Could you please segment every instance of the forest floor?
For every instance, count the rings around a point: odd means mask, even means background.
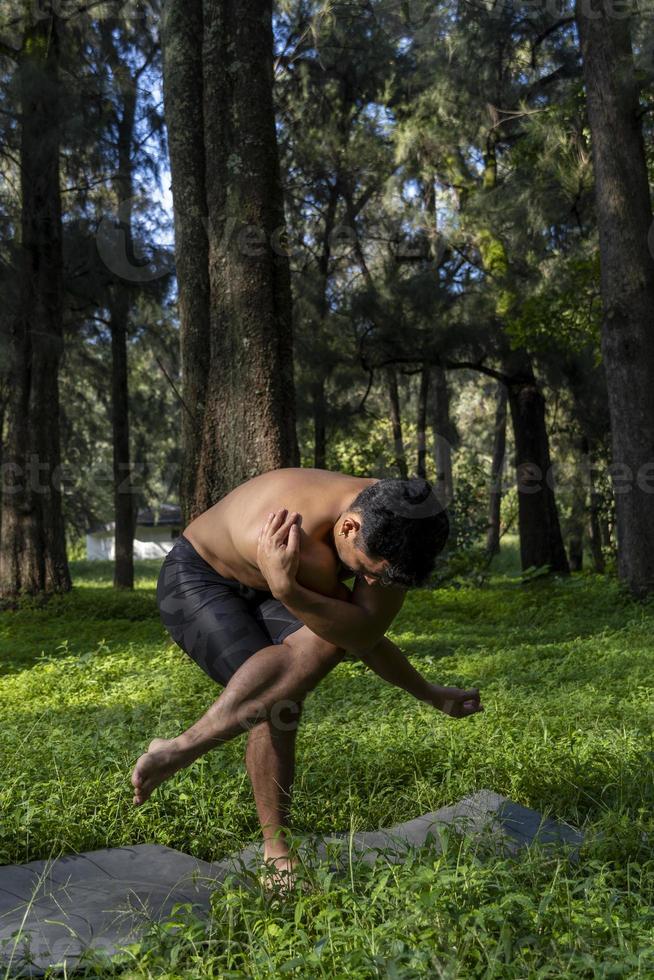
[[[481,687],[485,713],[455,722],[388,686],[355,662],[343,662],[308,700],[299,739],[294,814],[298,834],[388,827],[467,796],[483,786],[583,828],[588,836],[578,864],[533,849],[517,859],[479,858],[470,842],[452,837],[441,855],[426,850],[403,866],[354,867],[347,879],[333,877],[326,868],[311,873],[314,887],[281,900],[233,886],[217,893],[211,935],[190,920],[178,930],[157,930],[131,955],[124,977],[568,977],[654,977],[653,726],[654,604],[633,604],[610,579],[579,574],[568,581],[535,581],[526,586],[502,572],[484,586],[413,592],[394,626],[393,636],[425,674],[439,683]],[[113,591],[109,564],[77,562],[73,593],[0,615],[0,728],[2,744],[0,799],[0,864],[131,843],[157,842],[211,861],[237,851],[257,836],[256,816],[243,762],[243,741],[238,739],[169,780],[142,809],[131,807],[130,771],[152,736],[173,736],[203,712],[218,690],[165,635],[154,604],[157,563],[139,563],[137,587],[131,595]]]

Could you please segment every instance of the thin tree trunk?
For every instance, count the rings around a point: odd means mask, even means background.
[[[436,487],[438,495],[446,507],[450,505],[453,498],[452,441],[453,429],[450,417],[450,401],[446,374],[441,365],[435,365],[432,372],[432,424],[434,440],[436,475]]]
[[[500,536],[502,485],[506,445],[507,400],[508,396],[506,385],[500,382],[497,389],[491,470],[491,480],[486,548],[489,555],[494,555],[500,552]]]
[[[314,432],[314,467],[322,469],[326,468],[326,411],[325,388],[325,381],[322,377],[312,385],[312,393]]]
[[[576,468],[573,475],[571,509],[570,518],[568,526],[568,552],[570,571],[579,573],[583,568],[584,539],[588,513],[587,508],[587,479],[588,467],[587,440],[582,436],[574,447],[577,451]]]
[[[654,450],[654,262],[647,240],[653,221],[640,115],[638,87],[634,69],[629,20],[617,15],[610,0],[586,0],[578,3],[576,15],[584,68],[587,108],[592,140],[603,306],[602,351],[606,374],[611,422],[618,547],[618,568],[620,577],[636,595],[644,595],[654,590],[654,495],[652,491]]]
[[[18,71],[21,106],[21,272],[19,313],[12,330],[11,345],[12,390],[9,404],[6,456],[15,485],[4,488],[0,561],[0,592],[5,595],[62,591],[70,589],[59,478],[60,452],[58,375],[63,343],[63,295],[60,186],[59,180],[60,86],[58,69],[60,18],[51,12],[49,4],[42,4],[35,17],[25,10],[26,25]]]
[[[264,471],[299,463],[295,426],[290,278],[272,95],[272,14],[270,2],[254,5],[242,0],[205,0],[202,69],[206,201],[208,208],[210,320],[210,353],[200,450],[197,459],[190,513],[200,513],[242,482]]]
[[[507,361],[506,370],[509,402],[514,432],[522,570],[547,566],[552,572],[567,573],[569,568],[562,537],[555,497],[553,477],[545,418],[545,402],[526,354],[517,350]]]
[[[4,472],[3,463],[4,465],[5,435],[5,421],[7,405],[7,397],[4,392],[4,384],[2,394],[0,397],[0,473]],[[3,501],[2,496],[3,488],[0,482],[0,535],[2,527],[2,507]],[[0,551],[2,546],[2,540],[0,536]]]
[[[111,337],[112,371],[112,426],[115,534],[114,587],[132,589],[134,582],[134,567],[133,554],[136,511],[130,445],[128,364],[128,334],[131,305],[131,283],[117,275],[109,288],[109,310]],[[119,91],[117,138],[118,167],[113,182],[113,189],[124,227],[127,255],[133,254],[132,204],[133,192],[133,151],[137,90],[137,85],[128,65],[122,62],[115,46],[111,31],[105,37],[105,48]]]
[[[600,520],[601,498],[597,488],[593,466],[591,448],[588,440],[585,439],[585,450],[588,461],[589,485],[589,536],[591,552],[593,559],[594,570],[601,575],[605,573],[605,562],[602,543],[601,521]]]
[[[420,377],[420,384],[418,396],[417,427],[417,464],[416,468],[417,476],[426,479],[427,439],[426,432],[430,374],[428,365],[423,365]]]
[[[392,427],[394,451],[394,464],[397,468],[400,478],[408,479],[408,470],[403,439],[400,404],[397,377],[394,367],[390,366],[385,369],[385,375],[389,402],[390,416]]]
[[[207,382],[211,353],[209,272],[205,167],[202,48],[203,44],[203,0],[165,0],[162,25],[165,112],[167,125],[175,222],[175,246],[178,292],[183,405],[181,422],[182,462],[180,484],[180,502],[184,520],[189,521],[204,509],[196,498],[196,486],[201,465],[202,428],[207,394]]]
[[[110,308],[112,365],[112,416],[115,543],[114,587],[133,589],[134,577],[133,549],[136,513],[134,491],[132,484],[129,425],[129,404],[127,338],[127,327],[129,315],[129,300],[124,288],[117,287],[117,294],[112,300]]]
[[[317,311],[314,336],[318,341],[318,351],[320,355],[320,339],[324,334],[328,308],[328,299],[327,292],[329,280],[329,268],[332,246],[332,238],[339,195],[339,183],[338,178],[330,188],[322,237],[322,245],[317,264],[318,278],[317,288],[318,292]],[[312,387],[314,427],[314,467],[325,468],[327,447],[327,413],[326,384],[329,366],[322,363],[316,363],[315,368],[318,375]]]

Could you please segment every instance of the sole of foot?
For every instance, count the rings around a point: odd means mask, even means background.
[[[150,742],[147,752],[138,759],[132,774],[131,781],[134,788],[133,805],[142,805],[156,788],[183,765],[180,759],[180,753],[174,749],[173,740],[155,738]]]

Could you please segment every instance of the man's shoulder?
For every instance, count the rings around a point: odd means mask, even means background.
[[[303,535],[301,544],[300,565],[297,578],[300,584],[309,589],[325,595],[333,595],[338,589],[341,566],[334,549],[323,540]]]

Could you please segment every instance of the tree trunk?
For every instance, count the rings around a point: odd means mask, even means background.
[[[322,361],[320,345],[320,339],[324,336],[326,319],[328,311],[328,298],[329,268],[332,245],[332,238],[339,195],[337,179],[330,189],[325,218],[322,240],[322,245],[317,264],[318,273],[316,314],[314,339],[318,340],[318,359]],[[326,382],[329,371],[329,366],[319,362],[316,366],[317,377],[312,386],[314,426],[314,467],[326,468],[326,439],[327,417]]]
[[[20,167],[21,171],[21,270],[19,312],[12,330],[11,345],[12,387],[8,412],[6,459],[8,466],[3,496],[0,566],[0,593],[7,594],[67,591],[71,585],[66,553],[60,482],[60,447],[58,374],[63,342],[63,310],[61,208],[59,176],[60,106],[58,65],[60,18],[51,12],[48,4],[42,4],[36,16],[27,22],[18,69],[21,105]]]
[[[114,587],[132,589],[134,582],[134,567],[133,554],[136,517],[136,502],[133,483],[130,443],[128,364],[128,334],[131,305],[131,283],[117,275],[109,288],[109,312],[111,336],[112,371],[112,425],[115,534]],[[135,118],[137,97],[137,85],[128,65],[122,62],[114,44],[113,33],[109,32],[105,39],[105,48],[119,91],[117,130],[117,170],[113,182],[113,189],[124,228],[127,255],[133,255],[132,205],[133,191],[133,151]]]
[[[500,549],[500,533],[502,486],[506,444],[507,390],[506,385],[500,382],[497,389],[491,472],[488,525],[486,548],[489,555],[498,554]]]
[[[545,419],[545,401],[536,380],[528,356],[518,350],[509,358],[506,369],[509,403],[514,431],[521,558],[522,570],[548,566],[551,572],[568,573],[569,568],[562,537],[555,498],[553,477]]]
[[[312,385],[312,393],[314,432],[314,467],[322,469],[326,468],[326,417],[325,380],[321,378]]]
[[[430,374],[428,365],[423,365],[420,377],[420,386],[418,396],[417,427],[417,465],[416,470],[417,476],[426,479],[426,473],[427,441],[426,432]]]
[[[452,502],[453,494],[452,449],[453,435],[453,428],[450,418],[449,393],[445,370],[439,364],[433,368],[432,377],[432,425],[434,440],[436,475],[436,488],[438,496],[446,507]]]
[[[196,486],[201,464],[202,429],[207,393],[207,383],[211,352],[209,271],[205,166],[203,86],[203,0],[165,0],[162,24],[164,95],[175,219],[175,248],[179,305],[183,408],[181,429],[182,463],[180,482],[180,502],[184,521],[189,521],[204,509],[196,501]]]
[[[136,512],[134,490],[132,486],[129,423],[128,361],[127,354],[127,329],[129,314],[129,300],[125,288],[116,285],[116,294],[112,300],[110,308],[112,367],[112,415],[115,542],[114,586],[118,588],[133,588],[134,578],[133,548]]]
[[[0,473],[4,473],[5,430],[5,421],[7,405],[7,397],[4,391],[4,383],[0,397]],[[1,536],[2,523],[1,519],[2,513],[2,485],[0,482],[0,534]],[[0,535],[0,554],[1,552],[2,540]]]
[[[584,537],[587,514],[587,504],[588,442],[583,436],[577,442],[575,448],[577,452],[575,471],[572,478],[572,493],[570,518],[568,526],[568,552],[570,571],[579,573],[583,568]]]
[[[169,123],[171,131],[180,126],[189,145],[178,149],[178,163],[186,151],[185,165],[194,177],[190,203],[196,203],[204,186],[208,218],[208,279],[199,276],[202,291],[208,285],[208,364],[205,380],[197,378],[196,399],[185,384],[185,402],[199,432],[192,442],[197,448],[185,497],[188,516],[202,512],[237,485],[264,471],[299,463],[295,426],[290,278],[272,96],[272,15],[270,3],[251,5],[242,0],[205,0],[203,7],[202,53],[198,52],[199,10],[194,3],[189,27],[189,6],[169,0],[166,28]],[[185,166],[173,166],[173,184],[177,194],[176,209],[182,206]],[[193,290],[199,277],[181,262],[177,265],[180,283],[189,275]],[[183,257],[197,266],[203,261],[205,250]],[[191,345],[195,354],[203,350],[204,332]],[[197,152],[203,141],[203,174],[199,174]],[[177,113],[187,107],[191,116],[182,122]],[[202,108],[190,106],[200,91]],[[182,253],[189,241],[182,232]]]
[[[589,537],[594,569],[598,573],[602,575],[605,571],[605,562],[603,550],[600,515],[601,505],[601,498],[596,485],[590,445],[586,439],[586,452],[588,460],[589,486]]]
[[[617,16],[610,0],[586,0],[577,4],[577,20],[585,76],[587,107],[592,140],[603,304],[602,352],[606,373],[611,421],[614,489],[616,500],[619,575],[635,595],[644,595],[654,590],[654,305],[654,262],[647,238],[653,221],[628,18]]]
[[[394,466],[396,466],[401,479],[408,479],[408,470],[402,432],[401,415],[397,377],[394,367],[390,366],[385,369],[386,382],[389,399],[390,416],[392,427],[394,451]]]

